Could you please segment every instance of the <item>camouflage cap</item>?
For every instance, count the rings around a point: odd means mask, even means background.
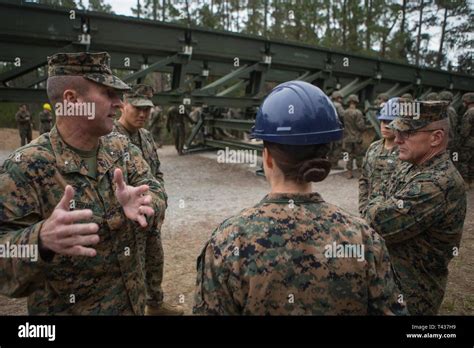
[[[438,101],[439,99],[438,93],[434,92],[431,92],[427,94],[424,99],[426,101]]]
[[[343,98],[342,94],[338,91],[334,91],[331,96],[332,99],[341,98]]]
[[[389,96],[385,93],[382,93],[378,94],[378,95],[376,99],[383,101],[385,101],[385,102],[389,100]]]
[[[399,109],[399,116],[389,124],[389,128],[399,131],[405,131],[416,130],[424,127],[433,122],[448,118],[447,109],[449,103],[445,101],[415,101],[417,102],[403,103],[398,104],[405,109]]]
[[[48,73],[49,77],[58,76],[81,76],[96,83],[110,87],[119,90],[127,90],[131,89],[128,85],[113,74],[110,68],[110,55],[106,52],[95,53],[83,52],[77,53],[58,53],[48,57]]]
[[[410,93],[406,93],[402,95],[401,98],[402,98],[406,101],[413,101],[413,97]]]
[[[468,104],[470,104],[474,103],[474,92],[468,92],[470,93],[465,93],[462,97],[462,101]]]
[[[453,94],[449,91],[443,91],[439,93],[439,100],[452,101],[453,99]]]
[[[154,89],[151,86],[143,84],[139,84],[132,87],[132,89],[124,94],[124,101],[134,106],[139,107],[153,107],[154,105],[152,99],[154,93]]]
[[[347,100],[348,102],[352,102],[359,103],[359,99],[357,95],[353,94],[349,95],[349,96]]]

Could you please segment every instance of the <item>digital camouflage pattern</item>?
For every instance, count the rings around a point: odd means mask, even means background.
[[[331,147],[330,152],[328,156],[331,162],[332,168],[336,168],[338,165],[338,161],[341,159],[342,149],[343,140],[339,140],[331,143],[330,146]],[[337,115],[342,124],[344,125],[343,115],[344,111],[342,104],[336,101],[332,101],[333,104],[336,110]],[[333,99],[336,92],[338,97],[341,94],[335,91],[332,95]]]
[[[40,129],[39,131],[41,135],[42,134],[50,131],[52,127],[52,119],[53,121],[52,113],[48,111],[44,110],[39,113]]]
[[[395,130],[400,131],[405,131],[416,130],[422,128],[426,126],[432,122],[438,121],[444,119],[448,117],[447,109],[449,104],[445,101],[417,101],[419,104],[419,114],[416,113],[414,109],[412,113],[408,113],[400,114],[395,120],[390,123],[388,127]]]
[[[459,140],[458,121],[458,115],[454,108],[450,105],[447,108],[447,113],[449,121],[450,128],[449,129],[449,136],[448,149],[452,151],[456,149],[458,147],[460,139]]]
[[[148,235],[145,252],[146,256],[146,264],[149,265],[146,276],[149,281],[147,283],[147,293],[150,294],[147,299],[147,305],[158,306],[163,302],[163,291],[161,286],[163,277],[164,255],[161,238],[161,222],[154,232]],[[133,144],[139,148],[144,159],[150,167],[152,175],[157,179],[164,189],[163,174],[160,169],[161,164],[159,159],[157,147],[149,131],[143,128],[138,129],[134,134],[130,132],[119,122],[115,120],[113,132],[117,132],[126,136]]]
[[[474,114],[474,93],[471,93],[473,97],[472,103],[468,109],[463,116],[462,121],[460,128],[459,160],[458,164],[460,172],[465,180],[469,183],[474,183]]]
[[[402,95],[401,98],[403,98],[405,102],[409,102],[413,101],[413,97],[410,93],[406,93]]]
[[[124,101],[134,106],[139,107],[153,107],[154,105],[152,99],[154,93],[154,89],[151,86],[143,84],[139,84],[132,87],[132,89],[124,94]]]
[[[143,315],[146,301],[145,277],[149,283],[153,281],[148,275],[153,273],[153,262],[144,259],[146,243],[163,221],[167,197],[161,182],[155,179],[137,147],[130,143],[125,136],[114,133],[99,138],[99,146],[97,154],[97,180],[87,177],[88,170],[82,159],[63,142],[55,126],[50,133],[43,134],[28,145],[17,150],[6,160],[0,170],[0,244],[38,246],[39,232],[44,222],[51,214],[63,195],[66,185],[72,185],[75,191],[74,200],[71,204],[71,209],[91,209],[93,213],[92,221],[99,225],[100,242],[94,246],[98,254],[93,258],[55,254],[52,259],[38,258],[36,263],[30,259],[0,258],[0,294],[11,297],[28,297],[28,313],[34,315],[60,314],[83,315]],[[121,168],[126,183],[133,186],[148,184],[155,216],[147,219],[149,227],[144,229],[126,217],[114,194],[113,173],[115,168]]]
[[[318,193],[305,194],[269,194],[258,204],[225,221],[215,230],[199,256],[197,263],[197,281],[193,313],[204,315],[406,315],[406,307],[396,302],[399,291],[395,283],[389,258],[383,239],[368,226],[365,221],[349,214],[335,206],[324,201]],[[358,262],[356,258],[340,257],[325,257],[326,246],[334,243],[364,246],[364,259]]]
[[[465,93],[462,98],[463,102],[467,103],[468,104],[474,103],[474,92],[468,92],[470,93]]]
[[[400,151],[396,145],[390,150],[384,148],[384,139],[380,139],[370,145],[365,155],[361,170],[361,175],[359,179],[359,212],[363,217],[369,201],[378,196],[382,196],[387,189],[387,185],[391,176],[395,170],[399,162],[398,156]]]
[[[361,111],[355,108],[349,108],[344,111],[343,115],[344,123],[344,127],[343,150],[348,153],[348,161],[346,166],[348,170],[352,170],[353,166],[353,160],[355,157],[356,163],[358,168],[361,168],[364,154],[364,151],[362,147],[362,135],[366,128],[365,121],[363,115]]]
[[[87,79],[106,86],[119,90],[127,90],[131,89],[128,85],[113,74],[110,68],[110,55],[106,52],[95,53],[85,52],[81,52],[77,53],[58,53],[48,57],[48,77],[59,76],[81,76]]]
[[[31,115],[28,111],[24,111],[20,110],[15,114],[15,118],[19,132],[20,137],[22,146],[28,143],[32,140],[32,132]]]
[[[446,153],[441,153],[419,166],[404,161],[392,176],[385,195],[377,197],[370,201],[365,216],[370,225],[385,239],[391,260],[398,276],[403,296],[407,303],[411,315],[432,315],[437,314],[445,292],[448,273],[448,264],[458,250],[462,234],[464,220],[466,215],[466,195],[463,180]]]

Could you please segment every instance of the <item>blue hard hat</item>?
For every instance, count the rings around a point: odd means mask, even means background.
[[[379,111],[377,115],[378,120],[383,120],[392,121],[397,117],[399,117],[399,109],[398,105],[400,102],[400,98],[397,97],[389,99],[386,103],[384,103],[382,107]]]
[[[294,145],[301,145],[324,144],[342,139],[343,129],[332,102],[321,89],[309,83],[301,81],[289,81],[276,86],[265,99],[257,111],[256,121],[250,136],[262,140],[281,144]]]

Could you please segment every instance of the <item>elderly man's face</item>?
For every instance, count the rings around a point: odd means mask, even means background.
[[[410,163],[417,164],[421,162],[434,145],[435,140],[433,132],[442,130],[431,127],[428,126],[418,130],[403,132],[395,131],[395,141],[399,147],[399,159]]]

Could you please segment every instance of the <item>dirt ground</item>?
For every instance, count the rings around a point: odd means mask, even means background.
[[[264,178],[255,175],[255,168],[243,165],[217,163],[216,153],[198,153],[179,157],[173,147],[165,146],[159,153],[165,178],[166,188],[169,198],[165,221],[162,230],[162,237],[165,254],[165,271],[163,285],[165,300],[175,303],[181,302],[187,314],[191,314],[195,281],[196,259],[201,249],[215,227],[226,218],[237,213],[242,209],[256,204],[267,192],[268,186]],[[474,190],[469,190],[468,195],[468,212],[459,256],[454,258],[450,265],[450,272],[446,294],[440,314],[474,315],[474,208]],[[358,185],[356,179],[348,180],[339,173],[331,174],[323,183],[314,184],[314,190],[320,193],[325,200],[335,204],[350,212],[357,214]],[[10,299],[0,296],[0,315],[26,314],[26,299]],[[0,130],[0,163],[11,150],[18,146],[16,130]]]

